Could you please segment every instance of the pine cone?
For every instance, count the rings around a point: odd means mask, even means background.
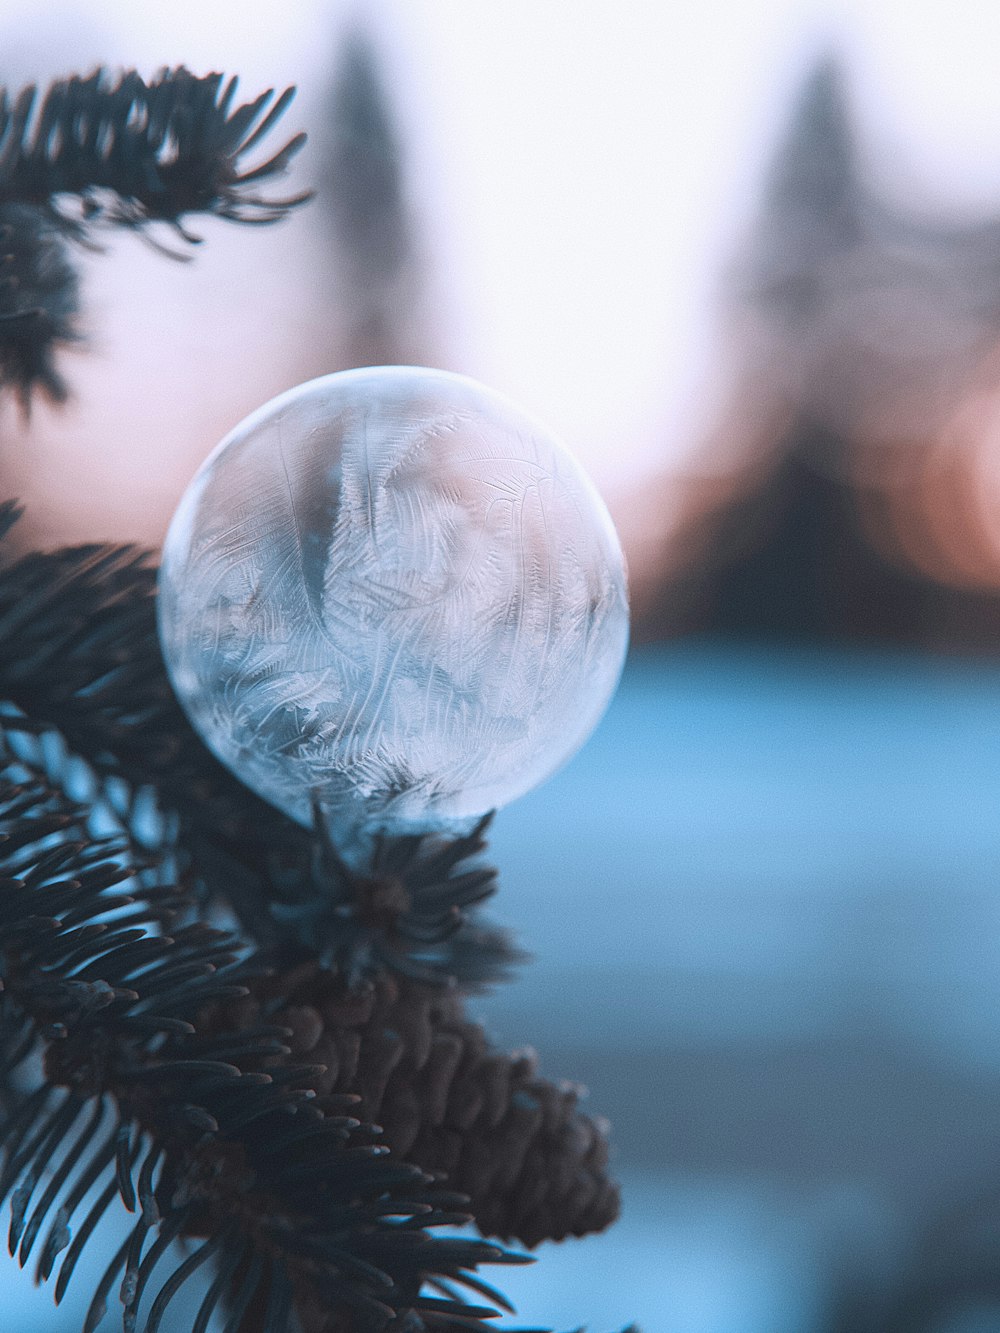
[[[394,1154],[428,1172],[446,1176],[448,1187],[470,1197],[470,1209],[480,1233],[533,1247],[545,1240],[584,1235],[605,1229],[619,1214],[619,1189],[607,1173],[608,1125],[579,1111],[580,1088],[538,1077],[534,1052],[507,1054],[492,1048],[482,1027],[465,1017],[462,997],[387,974],[351,990],[339,975],[310,962],[259,982],[250,997],[220,1010],[209,1022],[242,1027],[265,1021],[290,1028],[293,1053],[328,1068],[316,1085],[321,1093],[355,1093],[362,1098],[357,1114],[382,1126],[385,1142]]]

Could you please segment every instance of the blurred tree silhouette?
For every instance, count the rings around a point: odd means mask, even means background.
[[[993,372],[988,356],[1000,337],[1000,220],[962,227],[924,219],[917,209],[889,203],[870,187],[851,125],[839,66],[825,59],[808,80],[770,175],[758,223],[735,270],[733,319],[741,361],[725,433],[738,422],[747,401],[766,403],[740,469],[684,525],[663,558],[660,591],[639,613],[638,635],[650,639],[688,631],[793,639],[870,639],[1000,651],[1000,558],[988,558],[980,575],[934,576],[950,557],[946,544],[985,543],[980,514],[961,488],[933,487],[923,476],[959,404]]]
[[[389,364],[423,364],[426,358],[420,350],[427,337],[421,299],[421,269],[414,237],[414,222],[406,190],[403,145],[394,121],[374,42],[360,23],[351,28],[341,44],[330,101],[329,139],[324,144],[317,202],[329,229],[337,321],[341,329],[335,361],[341,367]]]

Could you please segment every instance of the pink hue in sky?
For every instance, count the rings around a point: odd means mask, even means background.
[[[278,7],[268,0],[183,0],[137,6],[129,0],[90,0],[40,14],[36,4],[6,5],[3,30],[37,34],[22,54],[60,63],[31,71],[41,79],[98,62],[239,70],[248,94],[269,83],[299,82],[301,92],[285,123],[308,127],[320,113],[338,28],[355,11],[369,19],[385,53],[410,158],[414,202],[430,267],[441,361],[510,395],[567,441],[613,504],[657,470],[683,467],[705,439],[726,389],[717,300],[734,247],[753,213],[762,172],[798,85],[815,55],[832,40],[845,52],[875,153],[910,164],[943,208],[972,210],[1000,199],[1000,108],[991,55],[1000,43],[1000,7],[976,1],[952,9],[883,0],[752,0],[674,7],[645,3],[433,0],[391,0],[359,7],[319,0]],[[243,414],[309,371],[322,374],[322,334],[336,316],[317,297],[314,275],[326,260],[315,228],[299,217],[267,235],[204,225],[210,243],[185,271],[169,267],[128,238],[115,243],[115,256],[88,264],[86,319],[91,351],[69,362],[76,400],[62,416],[39,410],[24,485],[52,531],[83,537],[109,531],[156,540],[196,463]],[[116,493],[116,516],[107,518],[107,493]],[[307,155],[294,183],[309,179]]]

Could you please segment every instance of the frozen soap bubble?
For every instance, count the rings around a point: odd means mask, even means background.
[[[576,751],[598,722],[617,684],[627,644],[628,616],[623,558],[609,515],[585,474],[562,445],[500,395],[465,377],[423,368],[381,367],[342,372],[308,382],[270,401],[235,428],[206,460],[180,503],[166,539],[160,578],[160,633],[168,668],[181,702],[209,747],[251,788],[304,824],[316,802],[335,830],[445,828],[509,802],[547,777]]]

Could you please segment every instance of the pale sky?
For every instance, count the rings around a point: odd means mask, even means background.
[[[706,0],[698,5],[670,6],[647,0],[391,0],[356,7],[336,0],[170,0],[166,3],[102,0],[60,7],[0,0],[0,33],[32,33],[7,59],[11,82],[105,63],[239,70],[248,95],[267,83],[299,82],[301,97],[285,120],[289,130],[308,126],[321,97],[339,23],[355,9],[370,18],[384,50],[405,138],[441,336],[442,361],[507,393],[564,437],[608,496],[625,492],[652,471],[682,463],[709,431],[722,387],[716,297],[735,246],[753,213],[761,176],[799,85],[814,58],[832,45],[843,51],[865,136],[895,186],[915,178],[931,205],[956,214],[1000,206],[1000,4],[879,0]],[[156,274],[150,284],[174,283],[175,316],[182,320],[200,280],[233,304],[234,319],[260,321],[260,355],[272,372],[242,378],[221,347],[213,367],[211,328],[201,334],[198,383],[182,405],[154,384],[157,357],[137,351],[131,382],[150,385],[164,438],[176,438],[187,470],[238,417],[287,384],[289,344],[315,332],[325,313],[310,306],[309,246],[290,225],[284,241],[273,243],[273,272],[254,271],[255,292],[226,296],[228,253],[255,256],[256,238],[200,257],[202,279]],[[142,341],[133,331],[115,334],[116,304],[155,260],[143,255],[123,262],[118,288],[100,293],[93,314],[97,360],[117,364]],[[51,428],[52,441],[106,430],[110,415],[140,430],[109,398],[98,409],[96,371],[79,380],[79,415]],[[163,471],[161,492],[183,489]]]

